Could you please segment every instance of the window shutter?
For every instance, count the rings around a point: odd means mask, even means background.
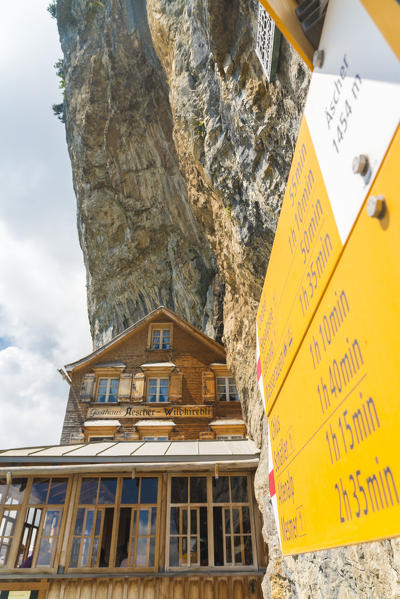
[[[202,376],[202,395],[204,403],[213,403],[215,400],[215,380],[214,373],[209,371],[203,371]]]
[[[132,374],[121,374],[120,376],[118,392],[118,401],[128,401],[131,399],[132,379]]]
[[[80,392],[80,402],[88,402],[93,401],[93,395],[96,376],[95,374],[85,374],[83,377]]]
[[[182,389],[183,375],[180,373],[172,373],[170,377],[170,385],[169,396],[171,401],[178,401],[182,400]]]
[[[134,376],[133,385],[133,389],[132,394],[134,401],[139,401],[143,399],[144,393],[144,387],[145,377],[143,373],[138,373]]]

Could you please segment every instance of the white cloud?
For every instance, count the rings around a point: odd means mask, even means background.
[[[0,428],[1,448],[29,446],[58,443],[61,432],[62,421],[65,410],[65,399],[67,392],[67,386],[56,371],[53,364],[38,353],[16,347],[8,347],[0,352],[0,365],[1,395],[0,401],[1,419]]]
[[[12,345],[0,351],[0,447],[58,442],[69,388],[57,372],[58,367],[87,353],[90,349],[84,291],[84,268],[77,269],[75,264],[62,264],[36,246],[33,240],[18,241],[7,231],[4,223],[0,222],[0,326],[1,336],[11,340]]]
[[[84,268],[77,235],[75,199],[63,125],[52,114],[51,105],[62,100],[53,66],[61,55],[56,24],[45,10],[50,0],[9,1],[3,5],[0,26],[0,76],[2,92],[0,98],[0,316],[0,448],[58,443],[68,394],[68,387],[56,369],[88,353],[91,348],[87,318]]]

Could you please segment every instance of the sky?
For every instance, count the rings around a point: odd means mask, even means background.
[[[73,190],[71,169],[65,138],[65,127],[52,113],[51,105],[63,101],[53,64],[62,56],[56,22],[46,10],[49,0],[13,0],[3,3],[0,25],[0,382],[0,449],[58,443],[68,394],[68,386],[56,369],[87,354],[91,348],[86,302],[85,272],[76,228],[76,201]]]

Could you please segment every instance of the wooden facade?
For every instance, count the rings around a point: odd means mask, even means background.
[[[226,367],[224,348],[166,308],[160,308],[92,354],[66,367],[70,390],[61,446],[0,451],[0,585],[1,599],[18,586],[26,598],[144,598],[160,597],[186,599],[261,597],[261,579],[266,566],[261,535],[261,523],[253,492],[254,473],[258,462],[258,450],[247,437],[234,380]]]

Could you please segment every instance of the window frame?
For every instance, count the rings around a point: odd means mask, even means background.
[[[0,573],[29,573],[39,571],[49,573],[56,572],[58,568],[63,546],[69,511],[69,507],[73,485],[73,481],[70,475],[48,474],[50,475],[29,475],[15,477],[26,479],[27,483],[23,500],[20,504],[15,504],[15,508],[10,504],[11,509],[17,509],[18,513],[7,561],[9,565],[0,568]],[[67,480],[67,486],[64,504],[35,504],[34,506],[39,508],[44,505],[44,509],[40,519],[38,534],[35,541],[35,545],[33,553],[32,566],[28,568],[23,568],[15,566],[18,558],[26,518],[29,507],[34,505],[29,502],[33,481],[38,479],[48,480]],[[41,540],[42,539],[46,513],[51,506],[62,511],[54,557],[52,566],[36,566]],[[2,515],[4,511],[3,504],[1,504],[0,513]],[[4,509],[9,509],[7,504]],[[49,489],[46,493],[48,497]]]
[[[215,475],[208,472],[191,472],[169,473],[167,481],[166,519],[165,538],[165,570],[171,572],[194,571],[194,569],[208,569],[212,568],[218,570],[219,572],[230,571],[234,572],[239,570],[251,572],[258,569],[259,562],[258,557],[258,550],[256,524],[254,509],[254,495],[252,483],[253,479],[252,473],[244,471],[238,471],[220,472],[217,477],[226,477],[243,476],[247,478],[247,489],[248,493],[247,502],[234,502],[222,503],[213,501],[212,490],[212,482]],[[175,507],[178,504],[171,502],[171,486],[172,478],[178,477],[200,477],[205,476],[207,480],[207,504],[208,554],[208,565],[204,566],[198,565],[170,566],[170,547],[171,507]],[[252,556],[253,562],[251,565],[237,564],[225,564],[221,566],[215,566],[214,557],[214,520],[213,507],[229,508],[231,512],[233,508],[238,506],[245,506],[249,508],[250,526],[250,536],[252,544]],[[190,503],[190,497],[188,497],[188,502],[180,504],[182,507],[186,506],[189,512],[192,505],[196,507],[198,502]],[[224,524],[221,533],[225,539]],[[225,561],[225,542],[224,544],[224,563]]]
[[[105,575],[110,572],[120,572],[125,574],[128,572],[158,572],[160,564],[160,547],[161,535],[163,534],[161,517],[162,507],[162,487],[163,483],[161,475],[156,473],[142,474],[138,477],[142,479],[149,478],[156,478],[158,482],[157,499],[156,504],[145,504],[137,503],[134,508],[132,504],[121,504],[121,500],[123,479],[130,479],[126,474],[111,473],[107,473],[95,475],[90,473],[85,473],[78,476],[75,496],[70,526],[68,542],[66,550],[66,560],[65,571],[68,573],[92,573]],[[121,507],[126,507],[138,511],[145,509],[156,508],[156,524],[154,558],[154,566],[132,566],[122,567],[115,565],[102,567],[98,566],[78,567],[70,567],[72,547],[74,538],[76,520],[78,509],[83,506],[86,510],[90,508],[96,511],[105,509],[105,504],[80,504],[79,502],[82,480],[87,478],[100,479],[117,479],[117,485],[114,503],[107,506],[114,508],[114,514],[111,532],[110,553],[115,561],[117,557],[117,547]],[[104,518],[102,518],[101,527],[99,537],[101,540],[104,522]],[[90,547],[90,555],[92,551],[92,544]],[[131,532],[128,537],[131,538]]]
[[[148,328],[148,332],[147,349],[150,351],[160,352],[171,351],[173,348],[173,327],[172,323],[158,322],[150,323]],[[170,339],[169,340],[169,346],[166,348],[159,347],[158,349],[153,346],[153,331],[158,330],[162,331],[161,332],[160,337],[160,346],[162,346],[162,339],[163,331],[168,330]]]
[[[216,374],[216,400],[219,402],[239,402],[239,397],[234,377],[230,375],[224,375]],[[225,397],[224,399],[219,397],[218,381],[224,378],[224,386],[225,390],[224,393]],[[235,400],[230,398],[230,388],[229,381],[233,380],[234,385],[236,394]]]
[[[170,403],[170,380],[169,376],[157,375],[149,375],[146,379],[146,403],[157,404],[161,404]],[[167,397],[166,401],[160,401],[160,395],[161,381],[165,379],[168,383]],[[156,400],[149,400],[149,388],[151,380],[156,380],[157,382],[156,396]]]
[[[95,395],[94,402],[101,405],[106,404],[119,404],[118,398],[118,394],[120,381],[120,376],[110,375],[98,375],[96,378],[96,390]],[[100,384],[102,380],[107,380],[107,386],[106,397],[105,401],[99,401],[98,397],[100,389]],[[117,380],[116,401],[109,401],[110,392],[111,388],[111,381]]]

